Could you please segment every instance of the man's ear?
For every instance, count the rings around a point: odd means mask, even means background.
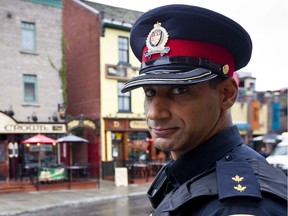
[[[238,86],[234,78],[228,78],[222,82],[222,93],[223,95],[222,108],[225,110],[229,109],[235,102],[237,100],[238,90]]]

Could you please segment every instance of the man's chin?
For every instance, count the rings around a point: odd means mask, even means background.
[[[154,139],[153,137],[154,146],[158,149],[164,151],[171,151],[171,149],[173,145],[173,143],[171,139],[167,138],[161,138],[163,137],[159,138],[160,137]]]

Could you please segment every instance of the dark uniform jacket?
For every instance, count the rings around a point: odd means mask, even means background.
[[[244,144],[236,126],[233,126],[222,131],[192,151],[186,154],[176,161],[172,161],[161,169],[148,191],[148,196],[154,208],[151,215],[156,216],[172,216],[176,215],[187,216],[193,215],[202,216],[246,216],[250,215],[263,216],[287,216],[287,176],[280,170],[273,167],[266,162],[265,158]]]

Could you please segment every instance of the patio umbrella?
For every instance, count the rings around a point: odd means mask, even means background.
[[[86,142],[87,144],[88,140],[85,139],[74,135],[72,134],[68,134],[68,135],[58,139],[57,140],[58,143],[64,143],[64,142],[68,143],[71,142],[69,143],[78,142]]]
[[[57,139],[57,143],[69,143],[69,160],[70,158],[69,162],[69,166],[73,165],[72,164],[72,143],[79,143],[83,142],[88,143],[88,140],[85,139],[74,135],[72,134],[68,134],[68,135],[61,138]],[[70,170],[69,185],[69,189],[71,188],[72,174],[72,170]]]
[[[31,137],[27,139],[22,141],[21,143],[26,144],[38,144],[36,143],[45,144],[51,144],[56,143],[56,140],[53,139],[46,136],[42,134],[38,134],[36,135]]]
[[[21,143],[24,144],[37,144],[39,146],[38,161],[38,165],[40,168],[40,148],[41,144],[51,144],[56,143],[56,140],[53,139],[46,136],[42,134],[38,134],[36,135],[31,137],[27,139],[22,141]]]
[[[69,143],[70,155],[70,166],[72,163],[72,143],[79,143],[83,142],[88,143],[89,141],[83,138],[76,136],[72,134],[68,134],[68,135],[61,138],[57,139],[57,143]]]

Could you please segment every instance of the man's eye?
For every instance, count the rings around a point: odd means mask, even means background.
[[[172,93],[175,94],[181,94],[185,93],[189,91],[189,87],[175,87],[177,88],[173,88]]]
[[[146,97],[150,97],[155,95],[155,90],[151,89],[145,89],[145,93]]]

